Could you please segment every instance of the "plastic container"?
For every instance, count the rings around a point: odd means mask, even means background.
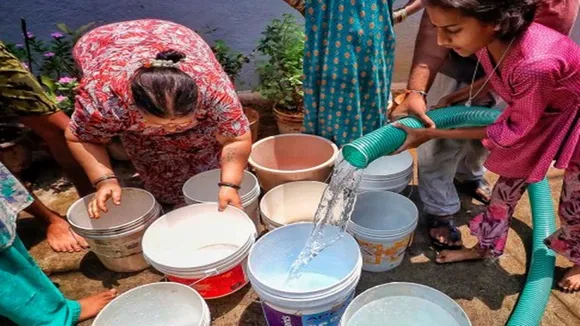
[[[97,326],[110,326],[115,325],[132,326],[155,325],[177,325],[200,326],[210,326],[211,320],[209,308],[201,296],[194,290],[184,285],[173,283],[152,283],[135,288],[124,293],[109,303],[98,315],[92,325]]]
[[[296,223],[275,229],[259,239],[249,254],[248,273],[253,288],[260,297],[265,317],[269,326],[284,326],[319,325],[336,326],[348,304],[352,299],[361,274],[362,261],[360,251],[356,242],[350,235],[346,234],[339,240],[325,249],[303,268],[300,279],[287,282],[290,267],[304,246],[313,229],[313,223]],[[324,239],[331,240],[337,236],[338,227],[328,226],[324,230]]]
[[[122,188],[121,206],[114,205],[111,201],[107,202],[108,212],[101,212],[100,219],[93,219],[89,217],[87,208],[95,193],[76,201],[67,212],[67,219],[73,231],[85,238],[93,251],[107,269],[117,272],[130,272],[142,270],[150,266],[142,255],[141,241],[146,228],[156,220],[161,214],[161,207],[150,193],[142,189],[134,188]]]
[[[443,293],[427,286],[413,283],[394,282],[377,286],[367,290],[355,298],[345,311],[340,326],[360,326],[383,325],[388,320],[388,325],[397,326],[413,326],[434,325],[457,326],[471,326],[468,316],[455,301]]]
[[[327,184],[322,182],[314,181],[297,181],[284,184],[276,187],[265,194],[260,203],[260,208],[262,221],[268,230],[272,230],[278,227],[298,222],[312,222]]]
[[[182,189],[185,201],[188,205],[200,203],[214,203],[218,201],[219,186],[217,185],[220,181],[221,169],[215,169],[200,173],[191,178],[184,184]],[[248,171],[244,171],[244,175],[239,192],[244,210],[254,223],[259,232],[262,227],[260,222],[259,199],[261,193],[258,180],[253,174]]]
[[[150,226],[143,238],[143,250],[146,258],[154,268],[166,275],[169,280],[191,286],[195,289],[206,299],[212,299],[226,296],[238,290],[248,283],[246,272],[246,262],[247,256],[256,238],[256,229],[254,224],[248,216],[241,210],[230,206],[223,212],[219,212],[217,203],[191,205],[175,210],[163,216]]]
[[[256,173],[261,186],[264,191],[268,191],[279,185],[293,181],[300,181],[304,180],[325,182],[329,175],[334,165],[338,150],[337,146],[328,140],[324,138],[317,136],[305,134],[283,134],[265,138],[259,141],[252,146],[252,152],[249,158],[249,163]]]
[[[395,192],[369,192],[358,195],[356,203],[350,220],[347,224],[347,231],[352,234],[359,244],[361,249],[364,263],[362,270],[372,272],[384,272],[392,269],[400,265],[418,223],[418,210],[415,204],[408,198]]]

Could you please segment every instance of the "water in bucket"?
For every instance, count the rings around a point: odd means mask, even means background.
[[[344,160],[341,160],[336,166],[333,172],[329,185],[325,190],[314,218],[315,226],[308,241],[296,260],[292,265],[287,280],[287,285],[291,287],[293,282],[302,277],[301,272],[305,265],[307,264],[323,250],[337,241],[345,234],[346,224],[350,217],[354,208],[356,200],[356,191],[361,180],[361,170],[353,166]],[[330,238],[322,236],[326,225],[338,226],[336,236]]]

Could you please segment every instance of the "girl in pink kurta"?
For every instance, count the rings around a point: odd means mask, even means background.
[[[112,197],[117,204],[120,190],[101,146],[111,141],[112,137],[119,136],[132,162],[147,188],[162,203],[175,205],[183,202],[182,187],[185,181],[197,173],[222,166],[222,185],[219,195],[222,208],[227,204],[240,205],[236,189],[241,181],[251,144],[248,123],[231,82],[215,58],[209,46],[190,29],[171,22],[147,19],[117,23],[100,27],[89,32],[78,41],[72,53],[83,75],[78,92],[75,109],[67,136],[75,154],[97,187],[98,207],[89,205],[90,214],[98,218],[99,209],[105,210],[104,201]]]
[[[531,23],[535,10],[534,0],[505,1],[501,0],[423,0],[431,20],[437,28],[439,45],[451,48],[463,56],[476,55],[488,76],[471,86],[470,99],[474,98],[480,90],[489,85],[509,104],[495,123],[486,128],[469,128],[453,130],[419,129],[414,130],[398,125],[408,133],[408,139],[401,149],[417,145],[433,138],[457,138],[480,139],[491,152],[484,166],[501,176],[493,189],[491,201],[485,212],[474,218],[470,224],[471,231],[480,241],[474,248],[440,252],[437,261],[443,263],[500,256],[504,251],[511,218],[517,204],[529,184],[543,180],[553,161],[554,167],[566,170],[559,209],[562,228],[545,240],[548,246],[575,264],[559,283],[561,287],[571,290],[580,290],[580,53],[580,48],[566,36],[539,24]]]

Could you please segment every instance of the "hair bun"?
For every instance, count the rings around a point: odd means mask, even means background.
[[[170,49],[171,50],[166,50],[158,53],[155,59],[158,60],[164,60],[171,61],[175,63],[177,63],[181,60],[187,57],[186,56],[183,52],[182,52]]]

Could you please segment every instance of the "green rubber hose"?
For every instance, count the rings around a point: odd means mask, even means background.
[[[555,264],[555,254],[544,245],[543,240],[555,231],[555,216],[548,182],[544,178],[542,182],[531,184],[528,189],[532,209],[533,231],[533,243],[530,267],[526,283],[507,325],[512,326],[532,326],[539,325],[546,307],[552,287]],[[378,158],[391,153],[402,145],[406,137],[405,132],[389,124],[358,139],[344,146],[342,150],[344,159],[355,167],[364,168],[373,161]],[[435,122],[438,128],[447,129],[462,127],[469,127],[486,126],[494,122],[499,115],[500,111],[487,108],[458,106],[430,111],[427,115]],[[397,121],[411,128],[420,128],[424,125],[417,119],[413,117],[408,117]]]

